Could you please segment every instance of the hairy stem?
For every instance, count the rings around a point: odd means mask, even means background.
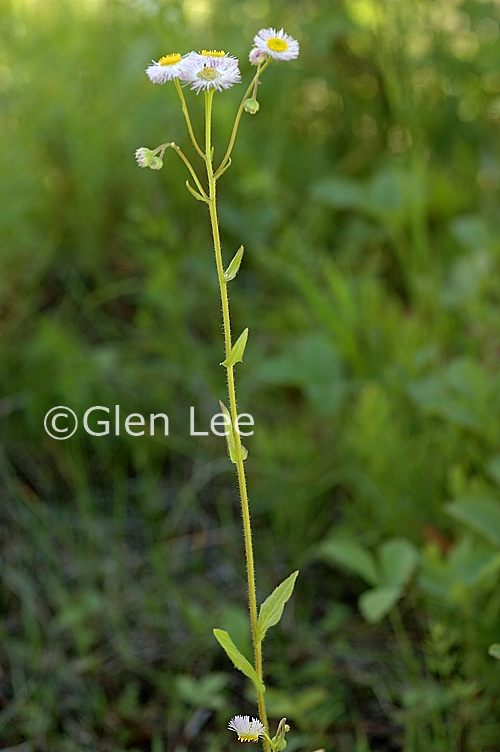
[[[242,513],[251,628],[253,641],[255,670],[262,681],[263,676],[261,643],[257,638],[257,609],[254,562],[249,505],[241,442],[241,438],[237,430],[237,406],[234,373],[234,367],[230,365],[227,369],[227,379],[231,421],[234,435],[236,455],[236,466]],[[227,359],[232,347],[229,302],[223,264],[216,201],[216,178],[213,171],[211,133],[213,89],[205,93],[205,159],[207,172],[209,201],[209,211],[213,238],[216,264],[222,307],[225,353]],[[260,720],[267,729],[268,725],[264,693],[257,689],[257,696]],[[266,752],[270,752],[271,747],[265,738],[263,741]]]

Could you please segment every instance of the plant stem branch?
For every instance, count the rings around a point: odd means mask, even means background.
[[[181,158],[187,167],[190,173],[193,178],[200,193],[204,199],[208,202],[208,197],[199,180],[190,162],[181,149],[178,145],[173,142],[168,143],[164,146],[174,149]]]
[[[202,149],[201,149],[195,136],[186,102],[179,80],[175,77],[174,81],[177,92],[180,99],[181,104],[181,108],[184,116],[188,131],[192,143],[199,156],[204,160],[204,154]]]
[[[269,65],[272,59],[273,58],[268,57],[265,63],[259,65],[255,75],[245,92],[242,99],[238,110],[235,119],[228,147],[222,161],[214,174],[215,180],[221,175],[224,168],[230,157],[235,141],[243,109],[244,102],[249,96],[253,90],[255,96],[256,87],[261,74]]]
[[[236,454],[236,465],[242,512],[250,618],[254,650],[255,669],[259,678],[263,679],[262,656],[262,646],[257,637],[257,609],[254,562],[252,540],[250,514],[241,441],[237,428],[237,406],[234,373],[234,366],[228,366],[227,371],[227,380],[231,419],[234,435]],[[230,353],[232,345],[229,302],[223,264],[216,201],[216,177],[213,171],[211,134],[212,104],[214,90],[205,92],[205,156],[209,193],[209,208],[218,280],[222,305],[223,327],[226,359]],[[268,729],[267,713],[263,691],[257,690],[257,697],[260,720]],[[263,740],[265,752],[270,752],[269,741]]]

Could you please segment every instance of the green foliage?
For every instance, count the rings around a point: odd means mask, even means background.
[[[417,564],[418,552],[411,543],[403,539],[388,540],[379,546],[376,556],[351,539],[339,538],[334,536],[323,542],[319,549],[318,555],[327,561],[346,567],[363,578],[366,582],[374,587],[364,592],[359,599],[359,608],[364,618],[371,623],[376,623],[383,619],[402,596]]]
[[[298,575],[298,571],[296,571],[280,584],[262,604],[259,613],[257,628],[257,633],[259,641],[263,640],[269,628],[279,623],[282,616],[284,607],[286,603],[292,595],[296,579]]]
[[[232,425],[230,412],[223,402],[219,400],[219,404],[223,415],[226,417],[227,429],[226,440],[230,459],[232,463],[236,464],[237,460],[236,444],[235,442],[233,425]],[[244,461],[248,455],[248,450],[241,444],[242,456]]]
[[[245,328],[241,335],[238,338],[232,348],[227,358],[220,364],[227,368],[233,366],[237,363],[242,361],[243,356],[247,341],[249,332],[249,328]]]
[[[224,277],[226,281],[231,281],[235,278],[238,273],[241,263],[243,256],[244,251],[244,247],[240,245],[240,247],[231,261],[224,273]]]
[[[254,668],[238,649],[234,644],[226,631],[218,629],[213,629],[214,635],[219,643],[233,663],[235,667],[247,676],[253,683],[257,689],[264,691],[265,688],[262,682],[259,678]]]
[[[488,654],[500,660],[500,644],[496,643],[490,646],[488,650]]]
[[[454,517],[467,525],[487,539],[494,545],[500,548],[500,504],[496,499],[488,498],[471,498],[457,500],[446,506],[446,511]]]

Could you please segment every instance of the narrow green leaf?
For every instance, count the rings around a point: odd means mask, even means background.
[[[226,435],[226,439],[229,456],[232,462],[236,465],[236,446],[233,428],[231,421],[230,413],[228,409],[220,399],[219,403],[222,413],[228,417],[229,419],[228,431]],[[242,459],[245,461],[248,455],[248,450],[241,444],[242,455]]]
[[[227,269],[224,273],[224,277],[227,282],[233,280],[236,276],[239,270],[241,262],[243,257],[244,249],[242,244],[234,256]]]
[[[218,629],[214,629],[213,632],[215,637],[233,663],[235,667],[244,673],[254,684],[257,689],[261,691],[265,691],[265,687],[254,668],[238,649],[234,644],[226,631]]]
[[[495,643],[491,645],[490,646],[488,650],[488,654],[493,657],[500,660],[500,645],[499,643]]]
[[[396,586],[386,586],[371,589],[362,594],[358,600],[359,608],[364,618],[370,623],[377,623],[383,619],[389,612],[394,604],[398,601],[401,596],[403,591],[402,587]]]
[[[225,172],[231,165],[231,158],[228,158],[228,162],[226,164],[221,170],[219,167],[214,176],[217,179],[222,176]]]
[[[234,365],[242,360],[248,337],[249,330],[248,326],[242,333],[236,342],[233,346],[227,358],[220,364],[227,368]]]
[[[257,626],[257,638],[260,643],[263,640],[268,628],[278,623],[281,618],[285,604],[292,594],[297,576],[299,572],[295,571],[274,590],[261,606]]]
[[[208,203],[207,198],[194,189],[193,189],[188,180],[186,180],[186,186],[188,190],[197,200],[202,201],[206,203]]]

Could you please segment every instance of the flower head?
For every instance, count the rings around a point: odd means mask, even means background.
[[[257,742],[260,737],[265,733],[265,728],[259,719],[250,719],[249,715],[245,716],[238,715],[231,719],[228,725],[228,729],[237,733],[239,742]]]
[[[260,52],[265,54],[276,60],[289,61],[297,58],[299,54],[299,44],[297,40],[285,33],[283,29],[277,30],[273,28],[267,28],[260,31],[255,35],[254,40],[255,49],[249,54],[251,55]]]
[[[153,159],[154,155],[153,151],[146,147],[139,147],[135,152],[135,157],[139,167],[144,168],[150,166]]]
[[[249,60],[252,65],[259,65],[267,59],[267,54],[256,48],[253,48],[249,54]]]
[[[163,84],[176,78],[180,78],[185,66],[186,58],[181,56],[180,53],[171,53],[161,57],[158,61],[152,61],[152,65],[148,66],[146,73],[153,84]]]
[[[163,165],[161,158],[155,155],[155,152],[146,147],[139,147],[135,152],[135,158],[138,164],[141,168],[149,167],[150,169],[157,170],[161,169]]]
[[[241,82],[241,76],[238,65],[238,60],[222,51],[211,51],[203,50],[202,53],[193,52],[186,56],[186,66],[181,77],[182,81],[190,84],[190,88],[198,93],[202,90],[215,89],[219,91],[230,88],[233,84]]]

